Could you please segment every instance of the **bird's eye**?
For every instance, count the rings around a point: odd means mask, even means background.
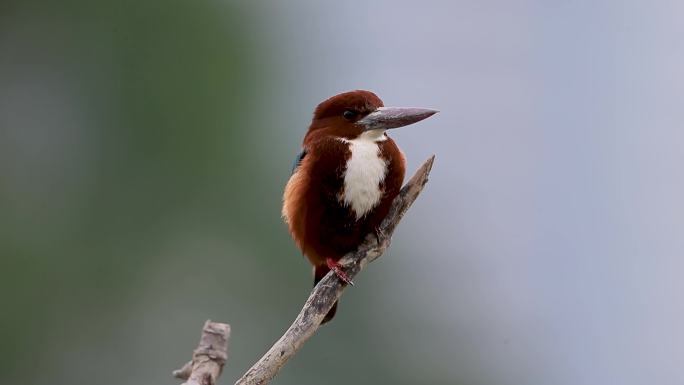
[[[350,121],[356,118],[358,114],[358,112],[353,110],[346,110],[343,112],[343,116],[345,119]]]

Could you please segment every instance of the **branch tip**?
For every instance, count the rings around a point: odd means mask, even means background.
[[[217,380],[228,357],[228,342],[230,335],[230,325],[222,323],[218,323],[207,320],[204,325],[199,343],[197,347],[193,352],[192,360],[184,365],[181,369],[173,371],[173,376],[187,381],[182,385],[215,385]]]

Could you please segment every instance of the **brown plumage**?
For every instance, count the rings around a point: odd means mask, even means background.
[[[312,121],[303,141],[303,151],[285,189],[282,212],[294,240],[313,266],[315,285],[332,267],[342,280],[351,283],[337,263],[340,258],[360,245],[368,234],[374,232],[387,214],[391,204],[401,188],[405,172],[405,157],[394,141],[385,134],[385,130],[413,123],[428,117],[437,112],[432,110],[409,108],[384,108],[381,100],[373,92],[357,90],[338,95],[324,101],[315,109]],[[330,320],[336,311],[336,303],[324,321]]]

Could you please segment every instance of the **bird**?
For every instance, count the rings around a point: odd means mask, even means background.
[[[333,96],[323,101],[315,108],[311,122],[303,139],[301,152],[297,156],[283,195],[282,215],[296,244],[313,267],[314,287],[331,269],[346,284],[354,285],[338,262],[345,254],[356,249],[364,240],[368,234],[378,234],[378,227],[389,211],[392,202],[401,189],[406,169],[406,159],[399,147],[387,134],[387,130],[405,126],[424,120],[438,112],[434,109],[406,107],[385,107],[382,100],[373,92],[365,90],[354,90]],[[329,321],[336,315],[337,301],[324,318],[322,324]]]

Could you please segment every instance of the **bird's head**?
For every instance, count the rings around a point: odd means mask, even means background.
[[[372,135],[382,136],[386,130],[412,124],[425,119],[435,114],[437,110],[409,107],[385,107],[381,99],[372,92],[363,90],[356,90],[336,95],[320,103],[314,111],[313,118],[305,139],[305,143],[327,136],[331,136],[348,139],[353,139],[365,133]]]

